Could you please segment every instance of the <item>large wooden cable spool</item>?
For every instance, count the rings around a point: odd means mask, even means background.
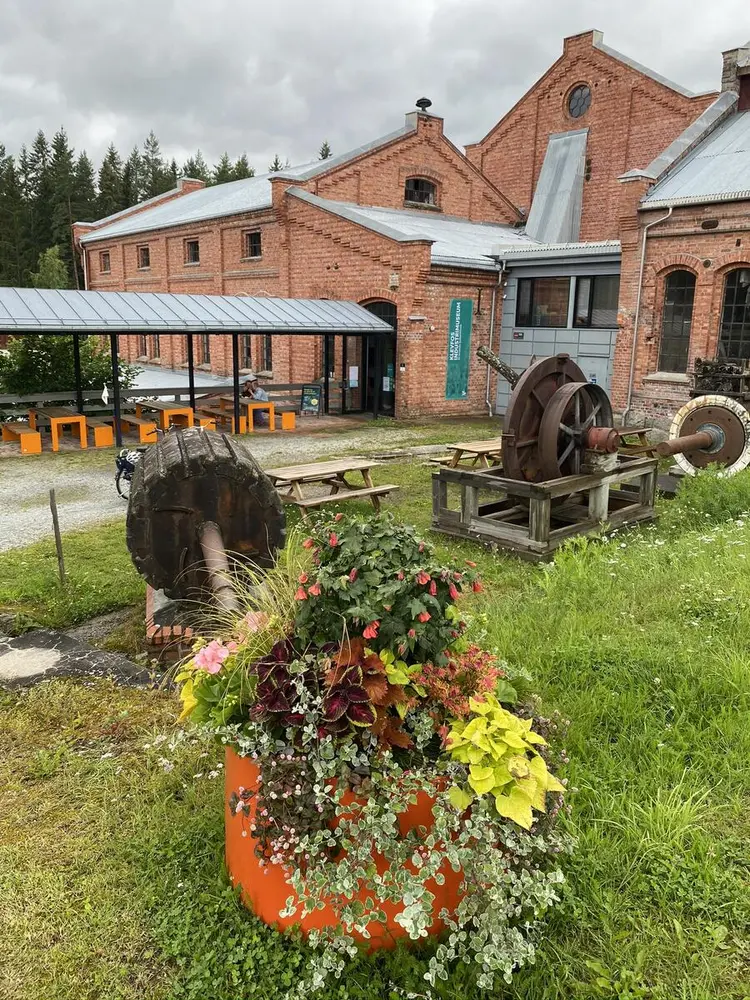
[[[566,383],[585,383],[586,379],[582,369],[566,354],[559,354],[536,361],[519,377],[511,394],[506,411],[502,445],[504,474],[511,479],[532,482],[539,482],[546,478],[543,471],[540,453],[540,432],[543,417],[552,397]]]
[[[153,588],[163,590],[169,598],[206,598],[217,593],[217,567],[224,554],[249,560],[262,568],[272,566],[275,552],[285,544],[285,514],[276,490],[245,446],[227,435],[196,428],[173,431],[145,452],[133,475],[126,525],[127,544],[136,568]]]

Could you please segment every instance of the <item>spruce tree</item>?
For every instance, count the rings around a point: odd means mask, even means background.
[[[144,179],[142,159],[138,147],[134,146],[123,169],[123,195],[121,208],[126,208],[136,204],[143,200],[146,196],[144,192]]]
[[[52,212],[52,242],[57,248],[68,275],[68,287],[71,287],[74,271],[74,254],[72,240],[73,204],[75,179],[74,150],[70,147],[65,129],[60,128],[53,138],[50,165]]]
[[[179,175],[179,169],[175,158],[172,158],[167,171],[169,185],[169,189],[176,188]]]
[[[270,173],[279,172],[285,167],[281,160],[277,152],[274,158],[273,162],[270,164],[268,169]]]
[[[225,151],[222,155],[218,163],[214,166],[212,179],[212,183],[219,184],[225,183],[235,179],[233,175],[233,167],[227,151]]]
[[[76,162],[74,174],[74,186],[73,209],[74,221],[91,221],[96,219],[96,207],[97,197],[94,167],[86,152],[82,150]]]
[[[168,190],[170,186],[169,175],[162,156],[159,141],[152,130],[144,142],[142,158],[143,172],[143,197],[147,199],[152,198]]]
[[[124,206],[123,179],[123,165],[122,160],[114,145],[110,144],[100,167],[98,176],[99,180],[99,191],[95,214],[96,219],[100,219],[119,212]]]
[[[52,192],[52,181],[50,165],[51,157],[51,150],[43,131],[39,130],[27,157],[28,215],[29,234],[28,240],[31,259],[36,261],[40,253],[53,244],[52,231],[54,206]]]
[[[246,153],[244,153],[236,160],[232,170],[232,175],[231,179],[236,180],[244,179],[255,176],[255,169],[249,165]]]
[[[13,157],[6,154],[4,147],[0,144],[0,285],[13,286],[24,286],[28,270],[26,224],[26,212],[22,192],[20,178]]]
[[[210,170],[199,148],[194,156],[188,159],[183,166],[183,176],[190,178],[202,180],[208,184],[210,180]]]
[[[332,154],[331,148],[327,140],[324,141],[319,151],[319,159],[324,160],[330,158]]]

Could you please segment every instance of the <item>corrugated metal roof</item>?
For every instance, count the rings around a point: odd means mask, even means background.
[[[542,244],[532,243],[527,246],[517,245],[497,245],[492,248],[493,257],[497,257],[507,261],[521,258],[538,259],[597,256],[595,257],[616,256],[621,253],[621,241],[613,240],[606,241],[565,243],[557,244]]]
[[[695,148],[678,166],[651,189],[642,200],[643,207],[656,208],[672,205],[750,199],[750,111],[733,114]]]
[[[323,199],[301,189],[289,188],[289,194],[398,242],[413,242],[426,241],[431,243],[431,258],[433,263],[462,267],[495,269],[496,265],[490,258],[491,248],[499,242],[515,245],[529,245],[534,243],[523,232],[506,225],[474,222],[425,210],[407,210],[372,207]]]
[[[525,229],[530,237],[542,243],[560,243],[577,241],[580,231],[580,227],[588,129],[581,129],[550,136]]]
[[[272,202],[271,177],[305,181],[413,132],[417,126],[410,124],[338,156],[287,168],[277,173],[268,173],[245,179],[212,186],[174,198],[167,202],[121,218],[113,217],[112,223],[82,236],[80,241],[85,244],[107,240],[129,235],[196,223],[211,219],[271,208]]]
[[[0,331],[16,333],[139,332],[150,330],[178,333],[194,331],[284,333],[327,333],[344,332],[353,334],[391,332],[390,326],[356,303],[336,300],[286,299],[267,297],[219,296],[153,293],[52,290],[0,287]]]

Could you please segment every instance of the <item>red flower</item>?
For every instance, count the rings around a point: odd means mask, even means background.
[[[416,636],[416,632],[414,628],[411,628],[408,632],[408,637],[411,638],[415,638]]]
[[[449,593],[451,600],[457,600],[459,596],[459,592],[455,586],[452,582],[449,587]]]
[[[430,575],[423,570],[417,574],[416,579],[417,583],[421,585],[425,585],[430,582]]]
[[[321,592],[321,585],[317,582],[309,588],[308,592],[310,596],[316,596],[314,597],[320,596]]]
[[[336,514],[334,519],[336,523],[340,522],[343,517],[343,514],[339,512],[339,513]]]
[[[310,549],[314,547],[315,543],[313,537],[309,537],[304,540],[302,544],[304,549]]]
[[[430,620],[431,616],[426,610],[418,615],[419,621],[424,623]]]
[[[376,620],[371,622],[370,622],[363,632],[363,637],[367,639],[372,639],[377,638],[378,631],[380,622]]]
[[[336,534],[332,531],[329,538],[329,543],[330,547],[336,547],[338,544],[338,538]]]
[[[478,580],[473,582],[472,587],[472,588],[475,593],[479,593],[482,592],[483,588],[481,583]]]
[[[349,575],[349,579],[352,583],[356,581],[358,575],[358,571],[356,567],[350,571]]]
[[[303,573],[299,576],[298,581],[300,584],[304,584],[308,582],[308,575],[305,573]]]
[[[437,593],[437,587],[435,581],[433,580],[430,584],[429,591],[430,595],[434,597]]]
[[[300,601],[307,599],[307,594],[301,585],[297,590],[295,594],[295,600]]]
[[[453,574],[455,580],[459,581],[463,579],[463,574],[457,571]]]
[[[466,565],[472,568],[476,568],[477,564],[477,563],[467,559],[468,560],[465,560]]]
[[[397,579],[401,581],[403,581],[405,577],[403,571],[399,571],[397,575]]]

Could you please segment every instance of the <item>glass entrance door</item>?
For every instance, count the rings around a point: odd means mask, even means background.
[[[362,410],[372,412],[375,402],[375,394],[378,393],[377,408],[378,412],[384,415],[393,415],[395,411],[395,375],[396,353],[397,307],[392,303],[387,301],[378,301],[364,304],[364,308],[391,325],[393,329],[393,336],[368,336],[363,338],[361,383],[362,389]]]

